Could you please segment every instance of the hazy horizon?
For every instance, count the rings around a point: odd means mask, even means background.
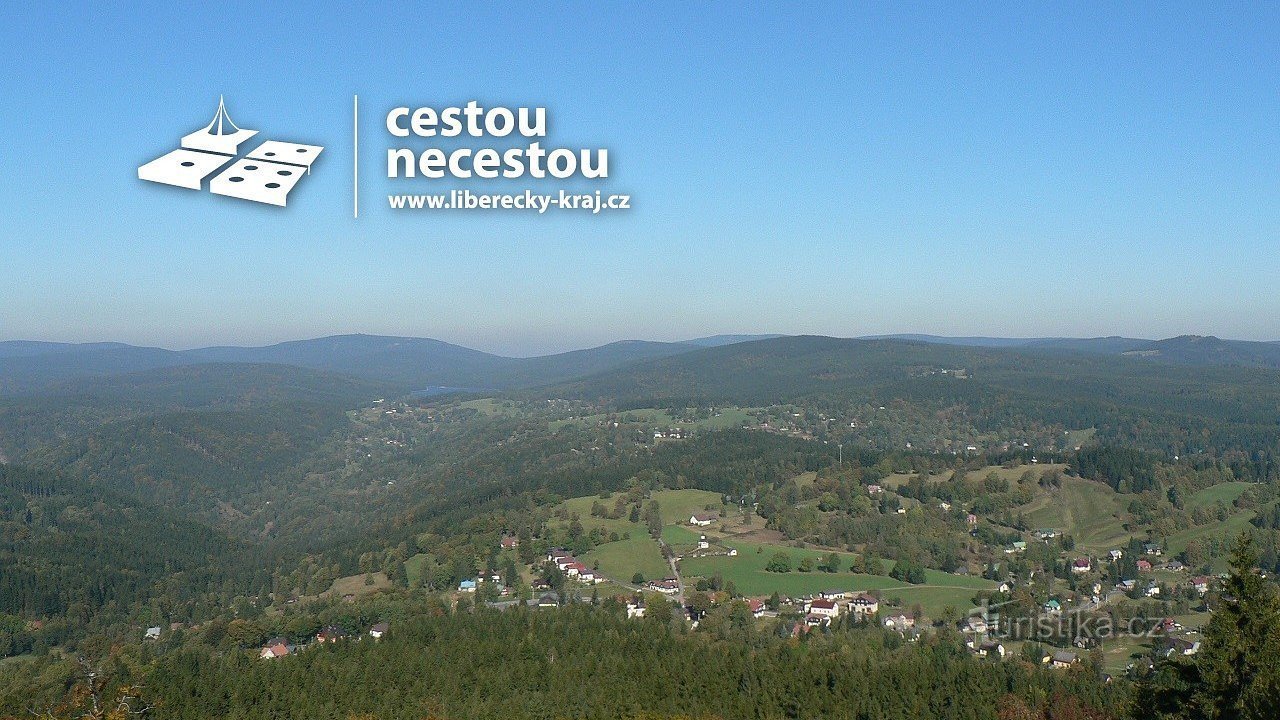
[[[527,358],[590,349],[617,343],[636,342],[684,343],[727,336],[790,336],[813,335],[845,339],[870,339],[912,336],[924,336],[942,339],[978,339],[1008,341],[1026,341],[1050,339],[1096,339],[1114,337],[1152,341],[1188,336],[1211,337],[1232,341],[1275,343],[1280,341],[1273,338],[1250,338],[1228,337],[1202,332],[1183,332],[1170,335],[1111,333],[1096,335],[1059,335],[1055,334],[1011,335],[976,333],[889,332],[879,333],[841,334],[817,332],[712,332],[698,335],[657,337],[620,337],[571,346],[547,345],[542,349],[511,345],[492,338],[473,343],[434,335],[354,331],[280,338],[263,342],[208,342],[179,345],[127,341],[116,338],[104,338],[85,340],[68,340],[25,337],[17,338],[0,338],[0,342],[23,342],[83,345],[103,343],[119,343],[136,347],[155,348],[178,352],[224,347],[260,348],[285,343],[318,340],[334,337],[353,336],[381,337],[439,341],[491,354],[515,358]]]

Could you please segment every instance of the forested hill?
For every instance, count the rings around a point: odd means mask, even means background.
[[[264,347],[220,347],[178,351],[113,344],[69,345],[22,342],[0,342],[0,395],[58,392],[67,384],[95,378],[115,379],[127,374],[179,367],[230,364],[290,366],[420,390],[436,387],[484,389],[488,390],[528,387],[561,382],[647,359],[697,350],[698,344],[624,341],[593,348],[537,357],[515,358],[490,354],[433,339],[351,335],[290,342]]]
[[[1280,404],[1280,371],[1259,368],[1167,365],[1136,358],[1046,349],[969,347],[899,340],[855,340],[800,335],[715,348],[647,362],[547,389],[547,395],[611,403],[618,408],[712,404],[764,405],[792,403],[832,410],[855,404],[884,404],[897,401],[932,409],[960,408],[980,426],[1029,420],[1059,424],[1068,428],[1098,427],[1126,440],[1163,450],[1198,435],[1208,447],[1273,448],[1277,440],[1276,407]],[[1151,427],[1164,429],[1153,436]]]
[[[89,487],[77,479],[46,470],[0,465],[0,575],[0,615],[61,618],[71,615],[77,623],[101,613],[127,615],[135,605],[163,596],[187,619],[217,612],[232,597],[269,588],[269,571],[248,560],[247,546],[167,509],[100,488]],[[27,652],[22,635],[1,635],[12,646],[0,649],[5,655]],[[56,640],[58,630],[50,628]]]

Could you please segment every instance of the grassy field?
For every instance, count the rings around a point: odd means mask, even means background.
[[[754,422],[747,409],[735,407],[717,408],[709,418],[693,421],[681,421],[665,410],[653,408],[645,408],[626,411],[617,417],[621,423],[641,424],[657,428],[675,428],[709,430],[716,430],[738,428]],[[591,427],[603,422],[611,415],[595,414],[553,421],[548,425],[553,431],[569,425]]]
[[[1249,527],[1249,522],[1256,514],[1251,510],[1234,514],[1225,521],[1221,522],[1212,522],[1204,525],[1191,527],[1167,538],[1167,554],[1173,556],[1185,550],[1189,542],[1194,539],[1213,537],[1231,538],[1237,535]],[[1226,561],[1224,557],[1214,564],[1214,571],[1220,571],[1226,569]]]
[[[657,544],[647,534],[641,533],[627,540],[603,544],[593,549],[580,559],[587,565],[592,567],[598,562],[600,570],[610,579],[622,582],[630,582],[633,575],[637,572],[643,574],[646,580],[667,577],[671,572]]]
[[[686,524],[691,514],[704,512],[704,506],[709,505],[719,508],[721,496],[717,493],[700,490],[685,489],[657,491],[651,494],[651,499],[658,502],[664,525],[677,524]],[[617,494],[611,494],[606,499],[596,495],[573,498],[564,501],[559,508],[571,515],[577,513],[584,528],[588,529],[599,527],[610,532],[616,532],[621,536],[629,531],[633,536],[646,534],[647,530],[643,523],[631,523],[626,518],[612,519],[591,516],[591,507],[596,502],[601,502],[609,511],[613,509]],[[648,499],[643,504],[648,505]]]
[[[1012,484],[1016,483],[1026,471],[1031,470],[1037,478],[1052,469],[1064,470],[1067,466],[1063,464],[1038,464],[1034,465],[1023,465],[1012,468],[992,465],[968,472],[967,477],[973,479],[983,479],[992,473]],[[889,488],[895,489],[909,481],[915,475],[910,473],[895,473],[884,478],[879,484]],[[931,481],[942,481],[950,478],[951,471],[930,476]]]
[[[1123,528],[1124,502],[1108,485],[1078,478],[1062,477],[1062,488],[1044,493],[1020,509],[1032,528],[1053,528],[1073,536],[1077,546],[1085,550],[1100,551],[1126,544],[1131,534]]]
[[[717,493],[701,490],[687,489],[683,490],[665,490],[652,493],[652,499],[658,502],[664,524],[681,524],[686,525],[692,514],[704,512],[704,507],[710,505],[715,508],[714,513],[720,515],[721,495]]]
[[[407,582],[410,587],[418,587],[421,581],[423,571],[423,567],[429,556],[424,553],[419,553],[405,560],[404,565]]]
[[[670,546],[678,552],[685,551],[695,547],[701,536],[705,534],[700,528],[694,528],[681,525],[666,525],[662,531],[662,539]],[[716,535],[708,535],[709,540],[715,541]]]
[[[1247,489],[1251,486],[1251,483],[1236,481],[1223,483],[1206,488],[1192,495],[1185,503],[1187,510],[1194,510],[1201,507],[1209,507],[1221,502],[1229,506]]]
[[[1149,654],[1152,644],[1152,639],[1143,637],[1122,636],[1103,642],[1103,670],[1114,676],[1120,676],[1124,674],[1128,665]]]
[[[634,536],[646,534],[646,527],[641,523],[632,523],[625,517],[614,519],[591,516],[591,508],[594,502],[600,502],[609,510],[613,509],[616,495],[610,495],[607,500],[596,495],[582,497],[574,498],[564,501],[558,509],[563,508],[570,516],[576,512],[584,529],[601,528],[608,532],[617,532],[620,537],[629,532]]]
[[[336,579],[331,587],[321,596],[340,597],[347,595],[361,596],[392,587],[391,582],[383,572],[376,572],[368,575],[362,574],[348,576]],[[367,582],[368,578],[372,580],[371,584]]]
[[[832,573],[818,571],[803,573],[794,570],[790,573],[770,573],[764,568],[776,552],[784,552],[792,558],[793,568],[806,556],[818,561],[828,554],[822,551],[738,542],[728,539],[723,543],[740,551],[736,557],[723,556],[685,559],[681,564],[681,573],[687,577],[709,577],[719,572],[726,581],[733,581],[739,592],[749,595],[767,595],[776,591],[783,595],[796,596],[834,589],[860,591],[881,589],[884,599],[900,598],[906,607],[919,603],[927,613],[935,614],[948,605],[964,610],[971,606],[975,590],[994,587],[994,583],[980,578],[952,575],[932,570],[926,571],[926,584],[913,586],[882,575],[857,574],[845,571]],[[854,555],[838,552],[843,568],[848,566]]]

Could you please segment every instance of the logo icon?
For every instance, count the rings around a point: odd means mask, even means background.
[[[202,191],[205,179],[232,163],[208,182],[209,190],[214,194],[284,207],[289,194],[311,167],[324,148],[319,146],[268,140],[241,158],[235,158],[242,143],[257,135],[259,131],[240,128],[231,120],[222,97],[212,121],[205,127],[182,137],[180,148],[138,167],[138,179]]]

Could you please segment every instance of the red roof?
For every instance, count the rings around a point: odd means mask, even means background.
[[[812,601],[810,606],[811,608],[832,609],[836,609],[836,604],[834,601],[828,600],[817,599]]]
[[[1090,567],[1091,564],[1089,558],[1078,558],[1072,563],[1076,567]]]

